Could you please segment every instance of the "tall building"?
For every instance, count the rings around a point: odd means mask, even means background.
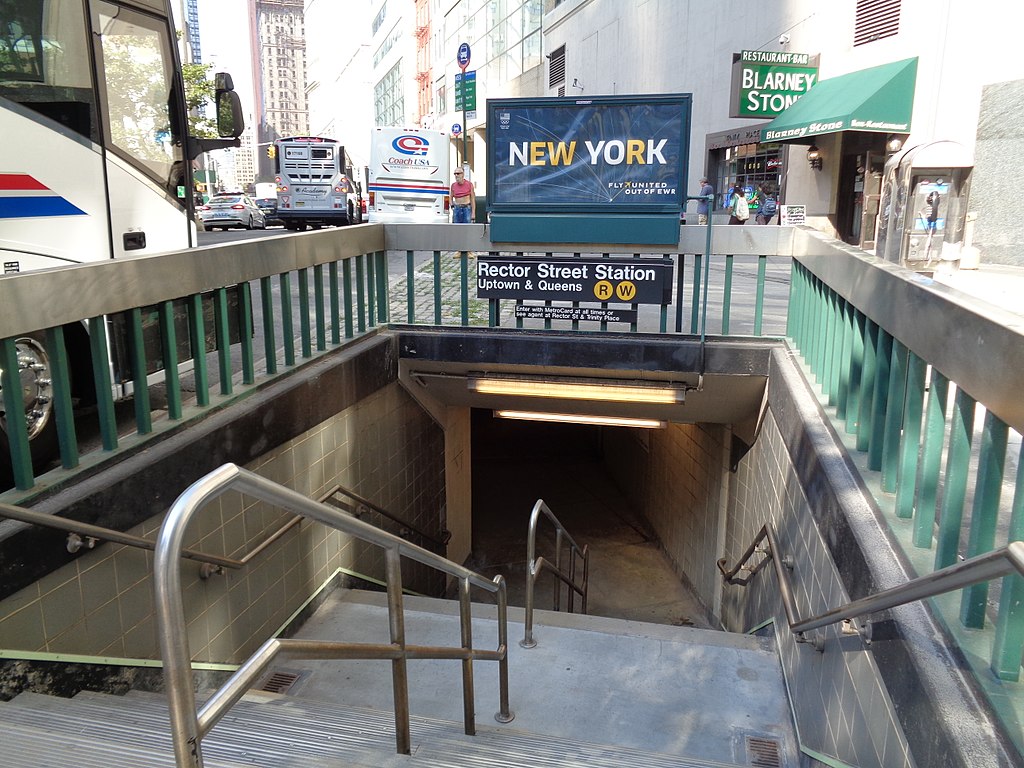
[[[306,49],[303,0],[249,0],[249,15],[252,61],[255,84],[255,114],[257,125],[257,147],[263,150],[257,153],[257,180],[270,180],[273,176],[273,165],[265,150],[269,143],[283,136],[305,135],[309,133],[308,112],[306,98]]]
[[[188,43],[189,53],[188,60],[197,64],[202,63],[202,57],[200,41],[200,33],[198,13],[198,0],[185,0],[185,6],[186,24],[185,33]]]

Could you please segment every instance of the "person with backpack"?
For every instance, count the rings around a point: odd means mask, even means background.
[[[777,212],[778,207],[777,198],[772,194],[772,190],[769,184],[765,183],[760,186],[757,198],[758,200],[758,212],[756,218],[757,223],[763,225],[768,225]]]
[[[744,186],[741,180],[737,179],[731,191],[729,205],[730,214],[729,225],[744,225],[749,217],[749,208],[745,192]]]

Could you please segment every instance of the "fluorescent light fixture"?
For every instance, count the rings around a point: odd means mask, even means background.
[[[667,422],[652,419],[606,416],[600,416],[521,411],[511,410],[494,410],[494,417],[520,420],[590,425],[628,427],[657,429],[655,428],[667,428]]]
[[[471,377],[466,380],[469,390],[482,394],[510,396],[631,403],[658,404],[678,404],[685,401],[685,386],[627,384],[612,382],[606,383],[571,380],[555,380],[491,377]]]

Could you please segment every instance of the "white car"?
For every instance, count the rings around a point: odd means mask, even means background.
[[[241,227],[247,229],[266,229],[265,215],[251,198],[241,193],[217,193],[211,197],[207,203],[199,208],[200,217],[206,230],[213,230],[219,227],[226,230],[230,227]]]

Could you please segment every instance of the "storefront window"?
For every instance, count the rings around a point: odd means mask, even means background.
[[[776,195],[780,187],[782,166],[781,155],[781,144],[748,144],[724,149],[716,152],[714,185],[716,194],[717,208],[725,208],[728,203],[728,194],[738,179],[742,179],[748,198],[753,199],[754,193],[762,183],[768,183]]]

